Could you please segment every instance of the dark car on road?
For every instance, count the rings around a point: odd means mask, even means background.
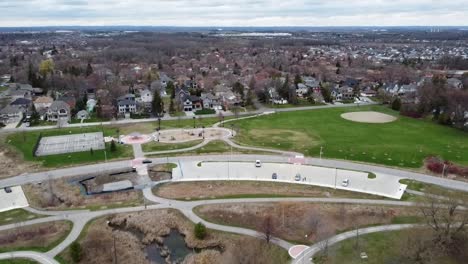
[[[273,173],[272,175],[272,179],[277,179],[278,177],[277,173]]]

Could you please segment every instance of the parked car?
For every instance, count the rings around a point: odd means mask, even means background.
[[[273,173],[272,175],[272,179],[277,179],[278,178],[277,173]]]
[[[256,165],[254,166],[258,168],[262,166],[262,165],[260,160],[256,160],[255,164]]]
[[[147,164],[152,163],[152,161],[147,159],[146,159],[142,161],[143,164]]]
[[[349,184],[349,179],[346,179],[342,181],[342,185],[343,187],[347,187]]]
[[[301,176],[298,172],[298,174],[296,174],[295,179],[295,181],[301,181]]]
[[[13,190],[9,187],[5,187],[4,189],[6,193],[11,193],[12,191]]]

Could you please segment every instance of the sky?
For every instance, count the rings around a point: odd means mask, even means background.
[[[100,26],[121,25],[144,26],[296,26],[468,26],[468,0],[238,0],[234,1],[228,0],[0,0],[0,27],[37,26]]]

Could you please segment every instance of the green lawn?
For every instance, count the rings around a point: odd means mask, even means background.
[[[39,262],[33,261],[35,260],[23,259],[8,259],[4,260],[0,260],[0,264],[36,264]]]
[[[459,130],[422,120],[417,120],[400,116],[395,112],[383,106],[362,106],[358,108],[338,108],[291,112],[286,112],[245,120],[234,121],[241,129],[235,140],[241,144],[302,152],[308,156],[319,156],[320,148],[323,147],[323,157],[328,158],[345,159],[401,167],[421,167],[424,158],[431,155],[437,155],[456,163],[468,165],[468,134]],[[340,114],[354,111],[379,111],[399,117],[395,122],[383,124],[373,124],[359,123],[346,120],[340,117]]]
[[[14,223],[31,220],[43,217],[43,216],[37,214],[31,213],[25,210],[21,209],[15,209],[13,210],[6,211],[0,213],[0,225],[4,225]]]
[[[141,145],[144,152],[149,152],[160,151],[171,150],[188,148],[194,146],[195,146],[203,142],[203,140],[195,140],[193,141],[181,143],[173,143],[175,144],[169,143],[161,143],[152,141],[152,142],[145,144]]]
[[[20,132],[9,135],[6,140],[7,143],[15,148],[21,153],[23,154],[23,158],[28,161],[34,161],[39,162],[46,167],[55,167],[67,165],[73,165],[87,163],[95,163],[104,161],[105,157],[104,150],[94,150],[92,154],[90,151],[39,157],[33,157],[33,149],[41,133],[41,131],[32,131],[30,132]],[[97,132],[103,131],[105,136],[117,136],[116,130],[108,127],[101,128],[97,126],[95,127],[73,128],[65,128],[46,130],[42,131],[42,137],[51,136],[80,133]],[[113,152],[110,151],[110,143],[106,143],[106,147],[108,160],[124,158],[131,158],[133,154],[131,146],[117,144],[117,151]]]
[[[408,262],[403,262],[400,258],[404,249],[404,242],[407,235],[408,230],[404,230],[400,231],[378,232],[359,236],[358,242],[356,245],[356,238],[347,239],[330,247],[329,249],[328,258],[323,258],[319,253],[314,258],[314,263],[319,264],[340,264],[344,263],[349,264],[359,264],[364,263],[371,264],[394,263],[410,263]],[[447,257],[442,257],[433,263],[448,264],[452,264],[457,263]],[[368,256],[368,260],[363,260],[359,257],[361,252],[365,252]]]

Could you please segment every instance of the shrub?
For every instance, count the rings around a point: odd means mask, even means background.
[[[217,112],[213,109],[209,109],[205,108],[206,109],[197,110],[195,113],[195,115],[203,115],[210,114],[214,114]]]
[[[70,246],[70,256],[75,263],[80,261],[82,258],[82,250],[81,246],[78,242],[74,241]]]
[[[398,98],[396,98],[393,100],[391,108],[396,111],[400,111],[401,107],[401,102],[400,98],[396,97]]]
[[[111,141],[110,150],[111,152],[115,152],[117,149],[117,147],[114,140]]]
[[[206,236],[206,228],[204,224],[200,222],[194,226],[194,234],[197,239],[204,239]]]

